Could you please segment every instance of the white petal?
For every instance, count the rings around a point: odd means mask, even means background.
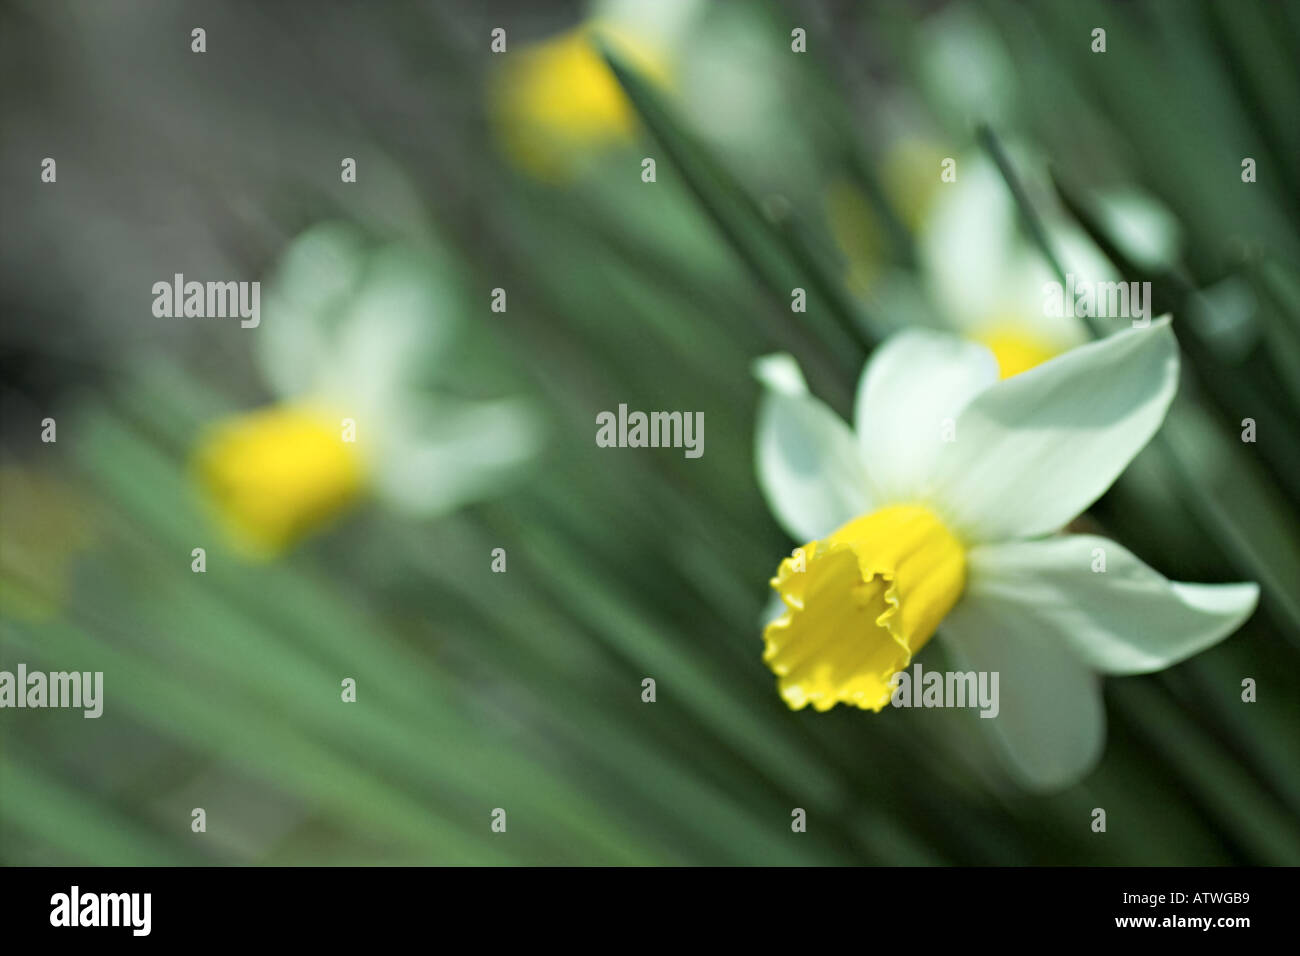
[[[914,328],[891,336],[875,350],[860,379],[855,408],[856,428],[877,506],[900,500],[915,500],[931,479],[935,461],[944,446],[945,420],[953,420],[972,398],[998,380],[998,365],[992,353],[985,347],[949,334]]]
[[[1068,275],[1074,275],[1074,288],[1078,289],[1089,283],[1118,282],[1123,278],[1114,265],[1083,230],[1070,226],[1057,226],[1051,229],[1051,241],[1062,264]],[[1054,272],[1051,280],[1056,281]]]
[[[329,384],[333,395],[353,397],[369,408],[382,403],[387,397],[425,381],[443,356],[466,310],[455,285],[440,273],[441,264],[429,257],[395,244],[373,254],[367,262],[366,274],[333,339],[335,379]]]
[[[1066,314],[1065,293],[1054,270],[1046,262],[1036,249],[1029,253],[1037,264],[1038,273],[1032,288],[1036,299],[1036,309],[1023,314],[1031,315],[1034,329],[1046,341],[1052,343],[1061,351],[1086,344],[1091,338],[1084,320],[1076,316]],[[1081,230],[1070,225],[1056,224],[1047,227],[1051,242],[1067,274],[1074,275],[1074,289],[1085,283],[1119,282],[1122,277],[1093,241]],[[1046,301],[1049,284],[1052,288],[1053,305],[1062,307],[1049,310]]]
[[[1040,541],[990,545],[972,549],[968,555],[968,578],[964,595],[975,597],[988,608],[1037,628],[1046,640],[1062,642],[1094,670],[1116,674],[1145,673],[1166,668],[1213,645],[1237,629],[1254,610],[1260,593],[1256,584],[1199,585],[1170,582],[1116,542],[1091,535],[1071,535]]]
[[[706,7],[701,0],[679,0],[673,3],[647,4],[640,0],[598,0],[592,6],[592,19],[601,26],[612,27],[665,48],[673,48],[676,43],[688,38],[692,23]]]
[[[760,401],[756,433],[756,465],[758,481],[772,513],[788,534],[801,543],[820,539],[871,508],[866,475],[854,436],[846,424],[820,401],[791,387],[788,367],[772,380],[770,364],[758,371],[767,386]]]
[[[452,263],[400,243],[373,249],[354,226],[329,222],[307,230],[291,244],[279,263],[263,305],[266,322],[258,330],[259,357],[268,382],[283,397],[312,395],[369,409],[428,375],[442,356],[466,309]]]
[[[1177,388],[1178,351],[1167,317],[1144,328],[1132,328],[1073,350],[982,391],[957,418],[955,440],[941,446],[929,499],[952,529],[971,544],[1042,535],[1060,528],[1099,498],[1158,429]]]
[[[519,479],[521,467],[538,452],[541,444],[542,421],[529,401],[510,398],[488,401],[469,401],[404,395],[390,405],[384,425],[377,438],[376,465],[373,477],[378,494],[393,506],[424,517],[442,514],[467,503],[489,497]]]
[[[287,248],[276,267],[261,304],[263,320],[256,335],[257,356],[267,382],[281,397],[294,397],[320,391],[335,355],[333,341],[339,319],[356,293],[363,272],[365,245],[359,230],[347,224],[328,222],[304,230]]]
[[[941,625],[940,634],[960,668],[998,674],[998,716],[978,719],[989,726],[1013,776],[1026,788],[1039,791],[1058,790],[1076,783],[1090,771],[1104,750],[1105,716],[1100,693],[1100,679],[1056,639],[1025,618],[1010,615],[976,595],[965,594]]]
[[[1014,330],[1021,331],[1031,341],[1040,342],[1059,353],[1086,343],[1091,339],[1081,319],[1065,315],[1063,307],[1056,316],[1046,306],[1046,295],[1050,284],[1057,282],[1056,274],[1037,249],[1020,248],[1008,259],[997,297],[979,321],[971,324],[967,331],[978,339],[999,332]],[[1061,248],[1061,236],[1053,232],[1053,241],[1062,255],[1070,255],[1070,250]]]
[[[1007,279],[1018,245],[1016,210],[1003,178],[992,162],[979,155],[959,159],[957,182],[941,188],[918,241],[918,253],[929,287],[948,322],[965,331],[975,331],[995,315],[1007,294]]]
[[[1152,270],[1167,268],[1178,255],[1181,239],[1178,220],[1154,197],[1133,189],[1120,189],[1093,194],[1097,210],[1107,225],[1110,236],[1130,259]]]
[[[802,395],[808,393],[808,387],[797,361],[789,353],[776,353],[759,358],[753,363],[754,376],[766,387],[779,392],[795,395]]]

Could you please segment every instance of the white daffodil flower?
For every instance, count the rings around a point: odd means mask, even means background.
[[[502,59],[501,68],[493,74],[488,93],[489,115],[505,155],[522,170],[543,181],[566,182],[609,148],[631,144],[637,125],[635,110],[593,41],[598,37],[609,43],[646,76],[663,86],[672,87],[677,79],[681,44],[700,8],[699,0],[683,0],[667,4],[648,4],[634,0],[596,0],[581,23],[554,36],[525,43]]]
[[[957,182],[940,187],[918,236],[918,256],[926,284],[943,316],[954,330],[991,348],[998,361],[1002,377],[1009,377],[1087,341],[1087,330],[1079,318],[1062,313],[1052,316],[1044,307],[1045,291],[1057,278],[1038,251],[1021,235],[1016,206],[998,169],[986,158],[976,155],[957,161]],[[1081,282],[1113,282],[1120,278],[1115,269],[1086,236],[1076,228],[1052,222],[1046,226],[1064,266],[1078,276]]]
[[[1000,172],[991,161],[979,154],[957,160],[955,183],[931,187],[933,194],[918,232],[917,245],[922,277],[948,327],[989,347],[997,357],[1002,378],[1009,377],[1089,340],[1083,315],[1089,313],[1108,323],[1150,319],[1149,289],[1121,281],[1123,276],[1081,228],[1058,217],[1046,216],[1042,225],[1066,275],[1064,286],[1018,224],[1019,211]],[[1165,266],[1175,259],[1180,240],[1176,221],[1153,199],[1136,190],[1099,191],[1090,197],[1095,211],[1108,228],[1117,246],[1133,260],[1152,268]],[[1029,172],[1042,166],[1030,157],[1017,160],[1018,168]],[[1111,314],[1114,307],[1123,283],[1121,314]],[[1048,193],[1051,187],[1040,182],[1037,192]]]
[[[784,602],[784,614],[766,626],[764,660],[778,677],[779,692],[790,707],[826,710],[840,702],[879,712],[891,699],[891,682],[936,631],[968,670],[1000,674],[1000,713],[989,721],[1018,780],[1035,789],[1054,789],[1078,780],[1099,759],[1105,736],[1098,674],[1140,674],[1166,668],[1220,641],[1249,617],[1259,598],[1256,584],[1201,585],[1170,582],[1114,541],[1090,535],[1054,535],[1104,493],[1160,426],[1177,387],[1178,349],[1167,318],[1076,348],[1005,381],[989,349],[954,336],[918,328],[897,333],[877,348],[862,375],[856,401],[857,435],[810,393],[793,359],[782,354],[761,360],[756,370],[765,387],[755,437],[758,480],[775,517],[802,547],[781,564],[772,584]]]
[[[707,142],[725,151],[729,160],[755,176],[781,171],[787,181],[813,180],[819,167],[816,152],[808,137],[789,135],[788,125],[780,120],[799,105],[798,72],[790,58],[791,35],[771,32],[770,24],[751,7],[690,0],[650,3],[645,0],[592,0],[581,22],[555,35],[513,45],[490,75],[487,98],[488,118],[506,157],[519,169],[540,180],[561,185],[590,169],[608,152],[634,144],[640,126],[636,111],[593,41],[598,38],[611,45],[630,67],[671,96],[685,119]]]
[[[439,388],[440,373],[453,359],[452,342],[469,309],[455,265],[444,257],[400,243],[376,246],[349,225],[331,222],[308,230],[291,244],[273,277],[255,347],[265,378],[279,399],[275,404],[216,423],[195,452],[195,473],[230,536],[251,555],[274,556],[323,525],[366,493],[407,513],[428,517],[443,513],[501,489],[539,448],[539,424],[532,404],[517,398],[478,400],[456,397]]]

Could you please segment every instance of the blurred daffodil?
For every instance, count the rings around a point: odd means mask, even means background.
[[[952,329],[987,346],[997,357],[1001,378],[1013,376],[1084,342],[1088,334],[1080,319],[1067,314],[1050,315],[1044,307],[1045,290],[1056,278],[1039,251],[1023,238],[1018,227],[1016,206],[997,168],[981,155],[957,160],[955,182],[940,187],[918,236],[918,252],[925,283]],[[1111,264],[1078,229],[1054,223],[1049,226],[1050,237],[1065,265],[1084,282],[1115,281],[1119,278]]]
[[[608,148],[630,143],[637,126],[634,110],[595,43],[603,39],[645,76],[666,86],[673,83],[675,38],[692,9],[693,3],[641,4],[608,1],[594,5],[590,16],[580,24],[557,35],[507,51],[500,58],[500,69],[493,77],[488,93],[490,116],[506,155],[521,169],[544,181],[564,181]]]
[[[812,395],[789,356],[765,358],[757,370],[766,387],[756,430],[758,479],[774,515],[803,547],[782,563],[772,583],[784,602],[784,613],[766,627],[764,660],[777,676],[780,693],[791,708],[829,709],[839,702],[879,712],[891,700],[891,680],[937,632],[969,670],[1000,673],[1000,713],[991,723],[1016,775],[1030,787],[1053,788],[1077,780],[1099,758],[1105,734],[1098,673],[1133,674],[1160,670],[1206,648],[1236,629],[1255,607],[1259,591],[1255,584],[1203,585],[1170,582],[1114,541],[1088,535],[1053,535],[1106,490],[1160,426],[1177,385],[1178,353],[1168,318],[1066,352],[1004,382],[988,348],[947,334],[917,329],[897,333],[879,347],[864,370],[856,400],[857,435]]]
[[[192,457],[195,474],[219,520],[234,541],[252,555],[273,556],[337,517],[367,494],[409,512],[428,517],[497,491],[538,448],[538,427],[531,405],[519,399],[476,400],[453,397],[438,387],[439,374],[448,368],[456,328],[468,311],[454,266],[434,253],[399,244],[375,246],[350,225],[326,224],[305,232],[287,250],[266,297],[265,319],[256,333],[257,355],[266,379],[281,401],[213,424]]]

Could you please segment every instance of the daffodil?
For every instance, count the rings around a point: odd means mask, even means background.
[[[347,224],[326,224],[307,231],[286,251],[268,292],[261,326],[255,330],[255,352],[277,402],[212,424],[192,456],[195,475],[221,525],[249,555],[276,555],[330,522],[367,495],[411,514],[432,517],[502,488],[538,448],[538,426],[531,404],[518,398],[470,399],[447,394],[438,381],[453,360],[457,329],[470,311],[455,266],[433,252],[398,243],[377,246]]]
[[[1087,331],[1081,320],[1071,315],[1050,315],[1044,308],[1044,290],[1057,279],[1038,250],[1022,236],[1016,206],[998,169],[981,155],[957,159],[955,182],[940,185],[918,237],[918,254],[926,286],[950,328],[989,347],[997,359],[1002,378],[1013,376],[1086,341]],[[1114,267],[1078,229],[1053,222],[1048,227],[1051,240],[1068,269],[1090,282],[1119,280]]]
[[[773,514],[801,547],[780,565],[773,582],[785,611],[765,628],[765,661],[778,678],[779,693],[790,707],[826,710],[840,703],[878,712],[890,702],[892,680],[937,632],[951,654],[969,670],[1000,673],[1001,711],[990,723],[1013,770],[1026,785],[1049,789],[1075,781],[1095,763],[1104,745],[1104,714],[1097,675],[1158,671],[1210,646],[1236,629],[1255,607],[1259,589],[1253,584],[1202,585],[1170,582],[1115,541],[1092,535],[1056,533],[1103,494],[1160,426],[1177,386],[1179,352],[1167,317],[1066,352],[1004,381],[993,353],[983,346],[945,333],[916,329],[896,333],[877,348],[863,373],[855,402],[856,434],[812,394],[789,356],[769,356],[757,368],[765,387],[757,429],[757,473]]]
[[[902,139],[887,153],[880,172],[888,197],[904,224],[915,233],[919,273],[914,279],[926,295],[918,296],[912,284],[885,270],[886,234],[864,194],[843,180],[833,182],[826,194],[828,224],[847,263],[845,282],[851,292],[873,298],[871,311],[882,314],[911,314],[915,323],[937,324],[987,346],[997,358],[1001,377],[1012,377],[1088,340],[1090,333],[1076,311],[1063,306],[1067,293],[1037,247],[1022,233],[1018,210],[1002,176],[993,163],[980,154],[956,157],[952,181],[940,180],[944,158],[936,146],[919,139]],[[1094,209],[1119,247],[1137,262],[1168,264],[1177,243],[1177,225],[1157,203],[1140,193],[1130,190],[1091,194]],[[1047,236],[1068,275],[1069,289],[1087,287],[1092,296],[1123,277],[1083,230],[1051,212],[1051,204],[1043,203]],[[1039,167],[1022,149],[1016,149],[1018,167],[1027,174]],[[1037,195],[1051,192],[1043,183],[1035,183]],[[1137,314],[1115,317],[1127,322]]]
[[[596,44],[599,39],[610,44],[646,77],[667,87],[673,83],[676,39],[694,12],[694,1],[665,4],[628,3],[624,0],[607,0],[593,5],[589,16],[577,25],[559,33],[500,53],[488,91],[488,108],[493,127],[507,157],[526,172],[544,181],[563,182],[608,149],[630,143],[637,126],[635,112]]]

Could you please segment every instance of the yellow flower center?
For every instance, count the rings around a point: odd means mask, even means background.
[[[997,360],[1001,378],[1006,379],[1036,366],[1056,356],[1062,350],[1018,323],[998,323],[976,336],[976,340],[990,349]]]
[[[878,712],[891,698],[890,681],[926,643],[962,593],[965,579],[965,553],[961,544],[926,507],[897,504],[855,519],[822,541],[813,542],[782,562],[772,583],[786,604],[786,614],[766,627],[764,660],[777,676],[781,696],[793,710],[810,704],[822,712],[841,702]]]
[[[357,496],[363,485],[363,466],[357,443],[345,441],[342,420],[310,407],[278,406],[231,418],[215,426],[200,444],[193,461],[197,479],[215,506],[218,517],[238,545],[254,555],[267,556],[284,550],[304,535],[333,519]]]
[[[664,83],[668,72],[666,55],[611,23],[599,22],[584,25],[502,57],[505,61],[491,91],[492,111],[507,154],[525,170],[545,180],[564,179],[574,165],[598,146],[630,140],[635,124],[635,113],[620,84],[591,41],[594,32],[606,37],[641,73]]]

